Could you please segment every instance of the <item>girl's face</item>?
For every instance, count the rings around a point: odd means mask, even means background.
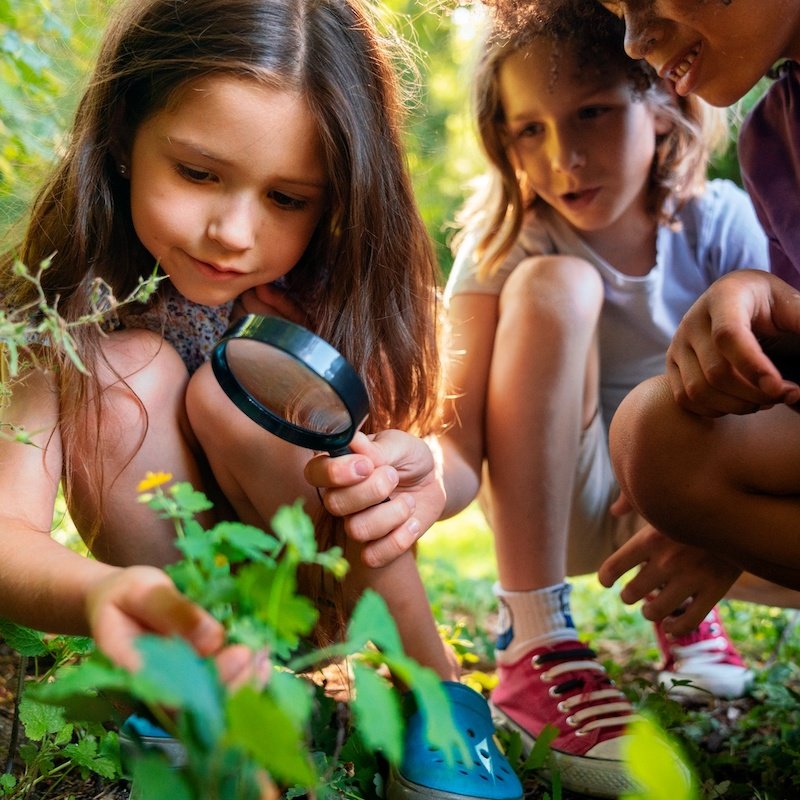
[[[633,58],[645,58],[665,78],[672,80],[678,93],[684,96],[694,92],[713,105],[727,106],[741,98],[767,71],[775,62],[784,57],[797,58],[800,54],[800,2],[796,0],[601,0],[603,5],[626,22],[626,50]]]
[[[564,46],[540,38],[528,48],[515,52],[502,63],[499,76],[500,97],[504,109],[512,163],[523,170],[532,191],[560,214],[591,243],[594,238],[620,231],[619,225],[640,224],[646,216],[648,182],[654,157],[657,133],[667,132],[668,125],[657,118],[646,102],[634,96],[633,89],[623,75],[614,79],[585,70],[580,72],[574,58]]]
[[[179,94],[177,102],[147,119],[136,131],[130,153],[131,210],[136,233],[181,294],[198,304],[220,305],[255,287],[275,280],[290,271],[304,252],[325,208],[327,175],[315,121],[304,99],[296,94],[272,89],[256,82],[231,76],[212,76],[193,80]]]

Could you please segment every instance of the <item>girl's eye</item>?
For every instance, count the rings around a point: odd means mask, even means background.
[[[177,172],[183,177],[194,182],[208,182],[216,178],[213,174],[205,170],[193,168],[186,165],[178,163],[176,167]]]
[[[282,209],[289,210],[303,210],[309,205],[307,200],[295,198],[276,190],[272,190],[268,195],[273,202]]]
[[[528,123],[514,131],[513,134],[514,138],[521,139],[533,137],[542,132],[542,125],[538,123]]]
[[[578,116],[580,120],[591,120],[602,116],[610,111],[610,108],[606,106],[591,106],[579,110]]]

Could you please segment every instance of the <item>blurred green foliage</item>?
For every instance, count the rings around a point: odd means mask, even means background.
[[[62,133],[69,123],[80,79],[85,75],[92,58],[98,31],[102,26],[109,0],[42,0],[32,3],[21,0],[0,0],[0,231],[4,230],[21,215],[58,148]]]

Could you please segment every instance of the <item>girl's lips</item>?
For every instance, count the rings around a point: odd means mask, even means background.
[[[235,279],[245,274],[236,270],[226,268],[189,256],[189,257],[204,276],[212,280],[222,281]]]
[[[561,200],[572,210],[582,208],[590,204],[595,198],[600,191],[600,186],[573,192],[569,192],[561,195]]]

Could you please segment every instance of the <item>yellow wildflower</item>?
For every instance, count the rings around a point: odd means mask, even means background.
[[[155,472],[148,471],[144,479],[140,481],[137,487],[138,492],[145,492],[162,485],[171,481],[173,477],[172,473],[159,472]]]

